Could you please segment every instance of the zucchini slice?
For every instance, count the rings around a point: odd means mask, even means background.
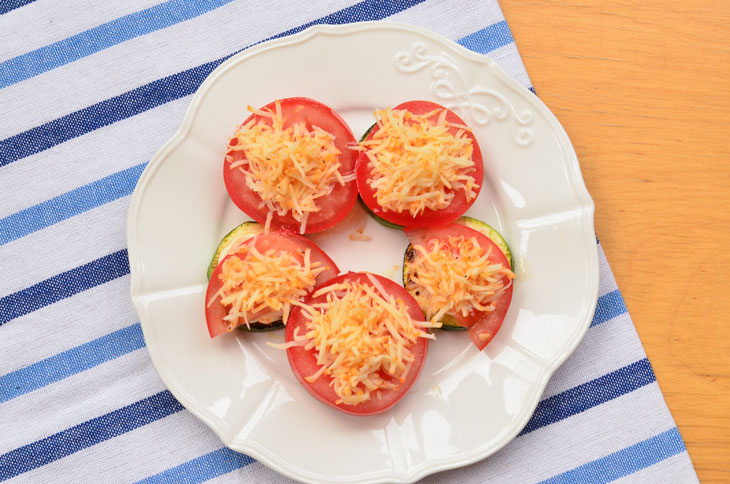
[[[263,232],[263,226],[256,222],[252,221],[248,221],[241,224],[233,229],[222,239],[217,247],[209,265],[207,272],[207,278],[210,279],[212,273],[215,268],[223,257],[228,254],[229,250],[236,244],[243,242]],[[266,332],[284,328],[283,321],[276,321],[271,323],[266,324],[255,322],[250,323],[250,328],[245,325],[239,326],[238,330],[249,332]]]
[[[216,249],[209,265],[207,272],[208,281],[213,271],[220,261],[228,252],[231,247],[236,243],[240,243],[253,237],[258,234],[263,232],[263,226],[256,222],[252,221],[248,221],[241,224],[233,229],[226,235],[222,239]]]
[[[403,229],[403,226],[398,225],[385,220],[374,213],[371,210],[358,195],[358,201],[361,206],[366,212],[366,213],[380,224],[388,228],[397,229]]]
[[[285,327],[284,323],[280,320],[268,324],[260,323],[256,322],[250,323],[250,330],[245,324],[235,328],[242,331],[254,333],[274,331]]]
[[[361,206],[367,213],[370,216],[379,223],[384,226],[388,228],[397,229],[401,229],[404,227],[385,220],[374,213],[371,210],[364,202],[358,194],[358,201]],[[366,139],[377,123],[374,123],[368,128],[362,136],[359,141],[361,142]]]
[[[361,137],[359,141],[361,142],[365,140],[372,130],[373,130],[377,123],[373,123],[365,132]]]
[[[511,252],[507,243],[498,231],[486,223],[472,217],[462,216],[454,222],[464,225],[485,235],[497,245],[503,252],[509,263],[511,268],[513,267],[513,260]],[[415,250],[410,243],[404,252],[403,267],[403,286],[407,288],[411,272],[410,268],[416,254]],[[461,331],[468,329],[458,324],[454,318],[447,314],[441,320],[442,326],[441,330],[448,330]]]
[[[479,232],[485,235],[499,247],[505,255],[510,265],[510,269],[514,269],[514,265],[512,255],[509,246],[501,234],[488,224],[472,217],[462,216],[454,222],[459,223]]]

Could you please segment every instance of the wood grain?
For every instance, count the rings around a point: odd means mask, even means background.
[[[675,2],[671,0],[594,1],[558,0],[501,0],[502,7],[537,93],[558,117],[574,143],[588,188],[596,204],[596,230],[670,408],[682,434],[701,483],[730,483],[730,122],[730,3],[724,0]]]

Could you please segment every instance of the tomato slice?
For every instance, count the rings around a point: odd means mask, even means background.
[[[303,122],[308,129],[316,126],[333,135],[335,146],[342,153],[339,158],[341,166],[339,171],[344,176],[354,172],[358,153],[348,147],[357,144],[354,136],[346,122],[333,110],[320,102],[308,98],[294,97],[280,100],[281,111],[285,119],[284,129],[293,124]],[[342,185],[336,183],[331,193],[319,199],[320,211],[310,213],[306,225],[305,234],[322,231],[333,226],[345,218],[354,205],[357,198],[357,186],[355,180]],[[266,207],[260,207],[261,197],[246,184],[246,177],[239,169],[229,169],[230,164],[245,158],[244,151],[229,151],[230,158],[226,158],[223,165],[224,182],[232,201],[243,211],[261,224],[265,224],[268,213]],[[299,233],[300,223],[289,212],[282,216],[274,213],[271,228]],[[244,123],[252,119],[262,120],[271,125],[271,119],[253,113]],[[275,101],[264,106],[262,110],[270,109],[275,111]]]
[[[378,204],[375,191],[367,181],[373,178],[371,163],[365,152],[360,152],[357,164],[357,185],[360,197],[373,214],[393,224],[408,227],[428,227],[445,224],[455,220],[465,213],[477,198],[467,201],[466,196],[462,190],[457,191],[454,200],[446,208],[438,210],[426,209],[414,217],[408,212],[397,212],[385,210]],[[409,101],[396,106],[393,110],[407,110],[414,114],[424,114],[438,109],[447,110],[446,120],[451,123],[465,125],[467,124],[454,112],[438,104],[427,101]],[[472,160],[474,161],[476,170],[473,176],[480,184],[476,191],[477,197],[483,183],[483,158],[477,141],[472,132],[465,132],[466,136],[471,139],[473,146]],[[378,126],[376,124],[368,133],[366,139],[371,139],[378,130]],[[449,131],[454,134],[459,130],[452,127]],[[438,118],[437,113],[433,118]]]
[[[287,251],[293,253],[302,261],[306,249],[310,249],[310,262],[319,262],[328,268],[317,276],[316,285],[336,276],[340,272],[334,262],[317,245],[305,238],[294,234],[279,232],[270,232],[258,235],[244,242],[242,247],[254,242],[257,250],[263,252],[273,248],[281,252]],[[213,272],[208,284],[205,299],[205,313],[209,333],[212,338],[228,332],[228,323],[223,320],[229,309],[222,305],[218,296],[210,305],[210,300],[220,289],[223,283],[220,277],[223,262],[236,254],[230,254],[220,261]],[[249,315],[249,320],[254,321],[266,311]]]
[[[287,356],[293,372],[300,383],[317,399],[327,405],[352,415],[370,415],[385,411],[402,399],[415,382],[424,364],[428,347],[428,339],[420,337],[409,349],[413,353],[415,360],[404,382],[397,389],[381,389],[378,396],[373,396],[368,400],[355,405],[337,404],[338,397],[331,384],[332,378],[324,374],[312,383],[306,382],[305,377],[315,374],[321,368],[317,363],[317,353],[315,349],[307,351],[301,346],[294,346],[287,348]],[[388,279],[378,275],[369,274],[380,283],[386,292],[407,303],[409,315],[415,320],[423,320],[423,313],[414,299],[399,285]],[[308,320],[300,307],[296,307],[291,314],[286,329],[286,342],[294,341],[294,331],[299,328],[299,334],[304,334]],[[349,272],[326,282],[315,289],[348,281],[373,286],[367,274]],[[304,300],[305,304],[314,304],[326,301],[326,295],[315,298],[310,295]]]
[[[470,336],[475,345],[481,350],[492,340],[501,326],[510,305],[513,293],[513,283],[509,285],[494,302],[496,308],[490,312],[474,311],[466,317],[460,314],[450,314],[459,325],[469,329]],[[447,241],[449,237],[463,236],[465,239],[474,237],[485,251],[491,250],[489,260],[493,263],[498,263],[509,269],[510,265],[505,255],[496,244],[482,233],[458,223],[453,223],[436,227],[426,228],[407,228],[403,230],[412,244],[427,247],[434,245],[429,241],[438,240]]]

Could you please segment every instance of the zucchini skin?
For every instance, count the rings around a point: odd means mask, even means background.
[[[256,322],[250,323],[250,329],[244,325],[237,327],[238,330],[247,332],[256,333],[266,332],[273,331],[284,328],[285,326],[283,322],[280,320],[267,324],[260,323]]]
[[[512,254],[508,244],[498,231],[486,223],[473,217],[463,216],[455,221],[455,223],[459,223],[475,230],[486,236],[496,244],[502,251],[505,255],[510,265],[510,269],[514,269],[514,264]]]
[[[361,142],[365,140],[372,130],[373,130],[377,123],[373,123],[365,132],[362,136],[359,141]]]
[[[207,279],[210,280],[211,275],[220,260],[220,253],[235,239],[240,236],[247,236],[252,237],[259,233],[263,232],[263,227],[255,221],[246,221],[234,228],[225,235],[221,240],[215,250],[207,271]]]
[[[371,211],[371,209],[367,206],[358,194],[358,201],[362,208],[366,211],[368,215],[380,224],[388,228],[395,229],[402,229],[405,227],[390,222],[380,217]]]
[[[364,202],[358,194],[358,201],[361,206],[367,213],[371,217],[375,220],[380,224],[388,228],[395,229],[401,229],[404,227],[399,225],[389,222],[375,214]],[[377,123],[374,123],[368,128],[362,136],[359,141],[361,142],[365,140],[370,133],[375,127]]]
[[[207,277],[209,281],[213,271],[220,261],[220,253],[235,239],[241,236],[248,236],[252,237],[263,232],[263,228],[259,223],[252,221],[247,221],[239,225],[227,233],[222,239],[217,246],[208,268],[207,273]],[[267,324],[255,322],[250,323],[250,328],[245,325],[239,326],[237,329],[242,331],[254,333],[267,332],[277,330],[285,327],[283,322],[280,320]]]

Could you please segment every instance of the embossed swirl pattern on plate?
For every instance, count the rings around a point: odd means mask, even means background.
[[[412,43],[409,51],[398,51],[393,59],[397,69],[401,72],[409,74],[427,69],[433,81],[430,88],[432,94],[461,116],[468,116],[477,124],[481,126],[487,125],[492,118],[498,121],[506,121],[509,117],[513,141],[518,145],[525,147],[532,143],[534,134],[531,125],[534,117],[532,111],[524,109],[519,113],[507,100],[504,96],[493,89],[486,88],[478,84],[469,87],[464,74],[452,59],[446,56],[441,56],[427,53],[426,45],[419,41]]]

